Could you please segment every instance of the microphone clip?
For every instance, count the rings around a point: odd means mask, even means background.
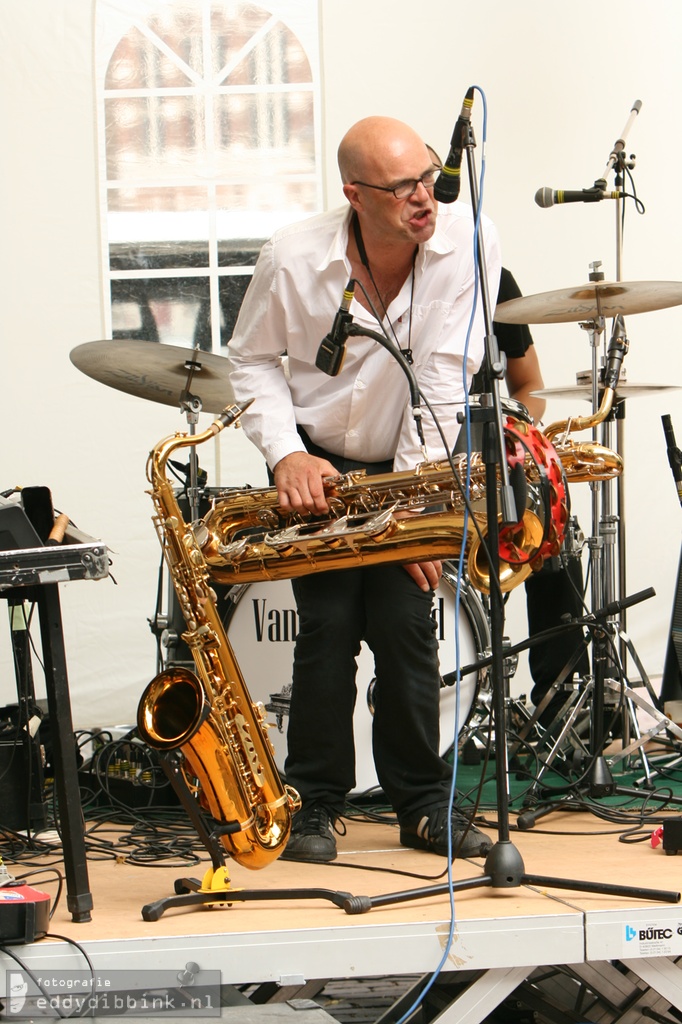
[[[336,317],[332,331],[324,338],[319,347],[315,362],[316,368],[330,376],[337,376],[342,367],[345,356],[345,343],[349,334],[349,329],[353,321],[352,315],[348,312],[338,312]]]
[[[337,312],[331,330],[322,341],[319,347],[315,362],[316,368],[330,376],[337,376],[342,367],[345,355],[345,343],[349,335],[353,320],[350,309],[355,287],[355,281],[351,278],[344,291],[341,306]]]

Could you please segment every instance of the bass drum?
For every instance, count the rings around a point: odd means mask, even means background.
[[[286,736],[290,699],[294,642],[297,631],[297,613],[290,580],[279,580],[239,585],[230,589],[219,603],[224,627],[245,679],[252,701],[262,703],[267,710],[268,736],[274,748],[277,767],[283,770],[286,753]],[[378,787],[372,754],[371,711],[374,666],[372,652],[363,642],[358,660],[357,683],[358,696],[354,717],[356,756],[356,795]],[[478,594],[465,582],[460,589],[459,660],[461,668],[476,664],[490,645],[488,618]],[[447,677],[456,671],[455,614],[457,577],[455,567],[446,562],[434,604],[442,676]],[[482,689],[488,689],[488,671],[475,670],[463,677],[460,684],[458,725],[461,732],[478,700]],[[445,754],[454,744],[457,709],[457,686],[443,686],[441,702],[441,753]]]

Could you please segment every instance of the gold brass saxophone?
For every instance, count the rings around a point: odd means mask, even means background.
[[[469,460],[468,506],[475,522],[468,516],[462,483],[467,479],[467,456],[463,453],[454,457],[454,470],[449,461],[426,462],[409,471],[367,476],[364,469],[327,480],[325,490],[329,511],[322,518],[285,511],[278,502],[276,487],[233,489],[217,497],[212,508],[194,528],[196,538],[212,580],[224,585],[291,578],[317,571],[387,563],[456,558],[465,547],[468,578],[476,589],[489,593],[490,571],[485,542],[487,531],[485,465],[477,452]],[[508,456],[523,466],[527,503],[519,523],[500,532],[500,587],[504,593],[519,585],[551,555],[558,554],[568,516],[561,466],[552,447],[536,429],[509,416],[505,428]]]
[[[574,482],[586,482],[611,479],[621,475],[623,471],[623,461],[620,455],[595,441],[579,442],[570,437],[570,433],[595,427],[604,421],[611,411],[615,397],[615,390],[610,387],[605,387],[598,410],[589,416],[570,418],[552,423],[544,430],[544,434],[554,445],[568,479]]]
[[[243,408],[231,405],[202,435],[176,434],[160,442],[150,454],[147,469],[155,511],[154,521],[187,629],[182,638],[191,650],[198,674],[179,667],[161,672],[146,688],[139,703],[137,720],[140,736],[150,747],[163,751],[180,750],[184,758],[182,770],[190,790],[197,779],[199,806],[216,820],[215,832],[228,854],[247,868],[258,869],[264,867],[281,853],[290,833],[292,814],[299,807],[298,793],[282,784],[264,725],[265,714],[262,705],[252,703],[244,680],[217,611],[205,561],[191,529],[184,521],[166,472],[166,463],[173,450],[206,441],[240,417]]]

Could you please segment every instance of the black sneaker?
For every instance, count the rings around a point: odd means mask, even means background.
[[[442,856],[448,856],[448,808],[444,806],[435,809],[413,826],[400,825],[400,843],[407,847],[429,851]],[[453,808],[450,819],[452,856],[465,858],[481,856],[485,857],[493,846],[492,841],[472,824],[463,813]]]
[[[309,862],[329,862],[335,859],[337,855],[336,841],[334,833],[335,817],[321,804],[312,804],[303,808],[294,815],[291,834],[281,855],[281,859]]]

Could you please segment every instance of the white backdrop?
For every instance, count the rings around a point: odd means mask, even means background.
[[[3,147],[1,205],[2,449],[0,489],[37,484],[50,486],[56,506],[112,550],[116,582],[76,582],[60,587],[74,719],[78,728],[133,721],[140,693],[155,670],[155,643],[147,621],[154,611],[159,557],[144,473],[147,452],[158,439],[186,426],[178,411],[121,394],[78,373],[68,355],[77,344],[104,337],[93,64],[93,8],[91,0],[8,0],[0,24]],[[622,277],[625,281],[682,280],[679,207],[674,184],[682,156],[677,114],[682,91],[679,46],[682,35],[682,7],[677,0],[624,0],[612,9],[577,0],[568,7],[539,0],[482,0],[474,7],[433,0],[423,9],[402,0],[322,0],[321,9],[325,178],[329,206],[341,200],[334,155],[340,137],[352,122],[373,112],[397,116],[413,124],[444,156],[467,87],[478,85],[487,99],[485,210],[499,225],[505,259],[526,294],[582,284],[593,260],[601,260],[608,278],[616,277],[615,203],[540,209],[532,200],[538,187],[587,188],[600,176],[636,98],[643,102],[625,148],[636,155],[635,182],[647,214],[638,217],[628,202]],[[629,632],[650,677],[660,676],[665,655],[680,544],[680,509],[667,459],[660,417],[669,412],[682,442],[682,391],[670,396],[632,399],[628,404],[625,435],[628,592],[654,586],[657,596],[628,613]],[[630,351],[625,362],[629,382],[682,384],[682,307],[627,317]],[[575,323],[533,328],[547,386],[569,386],[591,360],[587,336]],[[239,432],[229,429],[220,438],[221,484],[263,483],[263,463]],[[10,703],[16,695],[7,628],[0,629],[0,703]],[[508,601],[508,631],[515,642],[525,638],[525,599],[521,588]],[[544,421],[589,413],[589,405],[552,401]],[[476,93],[473,116],[479,168],[483,152],[483,102]],[[590,533],[588,486],[574,498],[586,533]],[[528,690],[526,668],[521,664],[514,687]]]

